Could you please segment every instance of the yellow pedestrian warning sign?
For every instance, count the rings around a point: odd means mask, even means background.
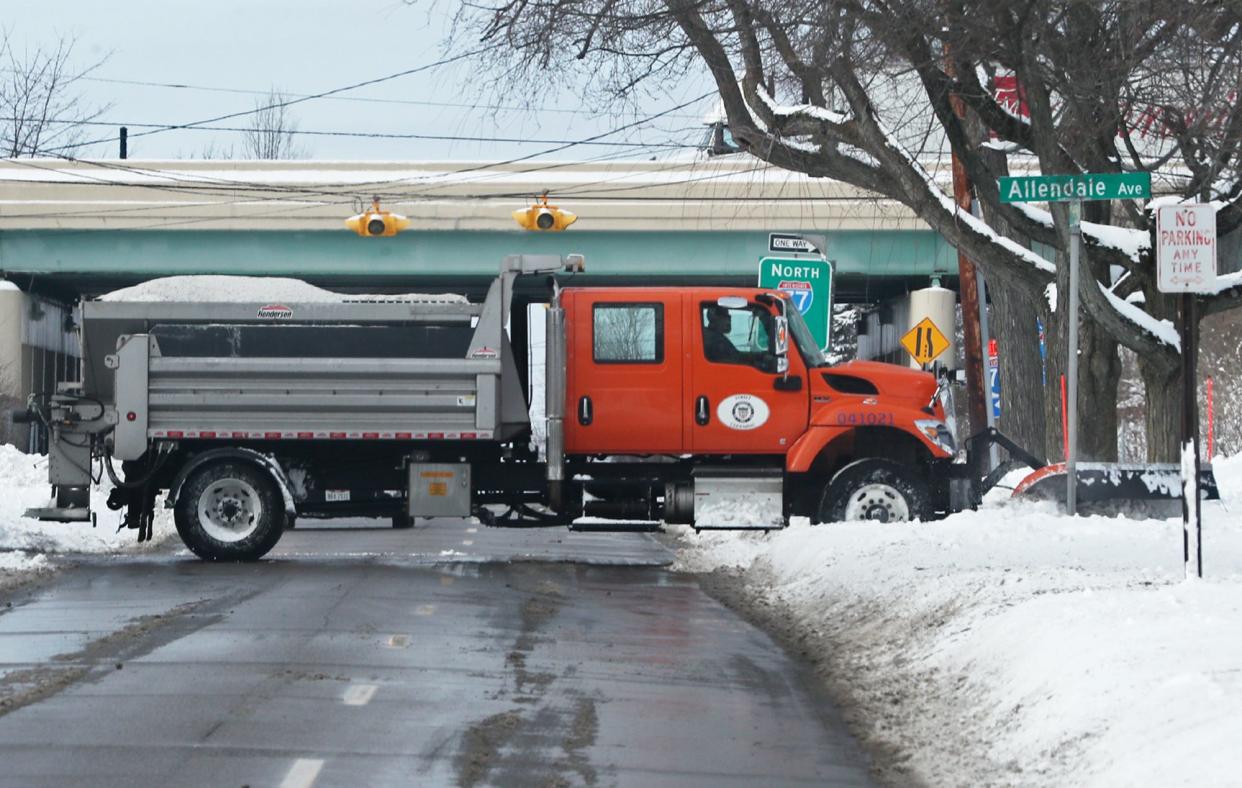
[[[909,353],[914,360],[921,365],[927,365],[947,350],[950,346],[949,340],[929,318],[924,318],[900,339],[900,343]]]

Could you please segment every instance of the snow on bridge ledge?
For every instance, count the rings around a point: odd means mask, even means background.
[[[0,229],[340,230],[343,220],[380,194],[383,207],[410,216],[413,230],[517,230],[509,214],[530,204],[531,196],[546,191],[581,217],[576,230],[683,231],[799,229],[874,230],[926,230],[928,226],[902,205],[840,182],[784,171],[744,155],[713,157],[697,154],[679,154],[654,161],[554,162],[499,165],[484,162],[178,161],[104,160],[95,161],[25,160],[0,162]]]

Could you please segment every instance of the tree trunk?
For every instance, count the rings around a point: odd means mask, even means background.
[[[1038,455],[1044,455],[1046,446],[1043,364],[1039,344],[1038,321],[1041,317],[1040,302],[1042,296],[1023,289],[989,282],[988,291],[991,300],[990,329],[998,344],[1001,388],[1001,413],[997,425],[1000,430],[1021,446]]]
[[[1084,316],[1080,324],[1079,337],[1080,342],[1078,408],[1078,458],[1084,460],[1116,462],[1118,458],[1118,437],[1119,431],[1117,406],[1121,367],[1118,345],[1101,326]]]
[[[1168,363],[1167,359],[1138,356],[1138,364],[1144,387],[1145,400],[1144,415],[1146,438],[1147,458],[1149,462],[1178,462],[1179,453],[1182,395],[1181,369],[1179,365]]]
[[[1177,462],[1180,454],[1182,391],[1180,357],[1174,351],[1158,356],[1138,355],[1138,364],[1144,387],[1145,411],[1144,415],[1147,455],[1148,462]],[[1168,319],[1177,324],[1179,319],[1178,298],[1158,291],[1153,283],[1144,288],[1146,308],[1156,319]]]
[[[1080,303],[1079,316],[1077,460],[1117,461],[1118,425],[1117,402],[1121,363],[1117,343],[1091,319]],[[1050,461],[1065,459],[1063,423],[1064,413],[1061,397],[1061,377],[1065,375],[1067,384],[1069,299],[1068,294],[1068,251],[1057,251],[1056,310],[1050,313],[1046,322],[1047,372],[1044,406],[1046,433],[1046,455]],[[1080,275],[1090,287],[1091,269],[1081,260]],[[1063,249],[1068,250],[1068,240]]]

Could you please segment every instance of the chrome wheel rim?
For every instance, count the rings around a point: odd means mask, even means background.
[[[241,541],[251,535],[257,528],[263,512],[261,500],[255,488],[243,480],[229,478],[220,480],[210,485],[201,493],[197,507],[200,523],[207,534],[215,540],[228,543]]]
[[[844,520],[851,521],[904,522],[910,520],[910,511],[905,497],[894,486],[878,483],[871,483],[860,487],[851,494],[844,512]]]

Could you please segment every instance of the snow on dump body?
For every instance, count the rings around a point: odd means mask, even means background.
[[[463,295],[414,293],[396,294],[346,294],[327,290],[294,278],[220,275],[186,275],[160,278],[102,295],[98,300],[118,302],[188,302],[211,303],[249,303],[283,301],[298,303],[343,303],[376,302],[467,303]]]

